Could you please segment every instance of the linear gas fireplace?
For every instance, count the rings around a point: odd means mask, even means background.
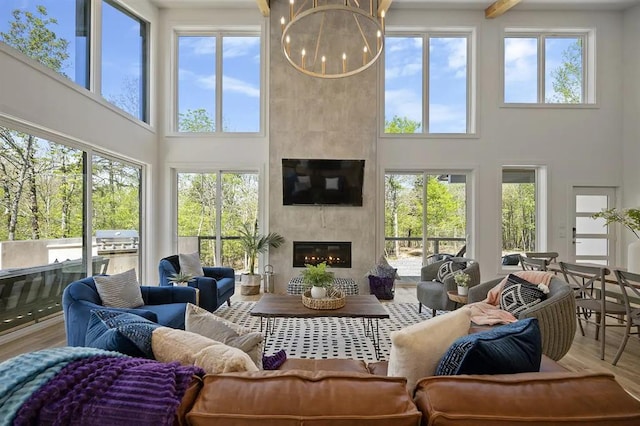
[[[321,242],[293,241],[293,267],[303,267],[307,264],[315,265],[326,261],[327,265],[334,268],[351,268],[352,263],[351,256],[351,242]]]

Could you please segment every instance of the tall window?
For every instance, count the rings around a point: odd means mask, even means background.
[[[89,46],[88,38],[90,13],[89,12],[90,0],[79,0],[72,2],[56,0],[1,0],[0,5],[0,40],[82,86],[88,88]]]
[[[537,251],[538,247],[537,239],[538,231],[537,173],[535,168],[503,168],[502,173],[502,256],[518,253],[523,254],[529,251]],[[504,257],[503,264],[511,264]]]
[[[235,132],[254,133],[260,131],[261,113],[261,95],[260,72],[261,66],[260,37],[254,34],[239,34],[215,33],[199,35],[178,35],[177,40],[178,49],[177,60],[178,72],[177,93],[177,128],[179,132]]]
[[[393,172],[385,174],[385,253],[392,265],[398,269],[398,273],[403,277],[419,277],[421,267],[429,256],[439,253],[456,254],[466,243],[466,201],[467,197],[466,174],[439,174],[423,172]]]
[[[147,56],[148,46],[148,24],[110,1],[104,0],[102,4],[102,46],[101,53],[102,57],[101,90],[102,96],[107,100],[142,121],[148,121],[148,60]]]
[[[238,241],[239,229],[245,224],[253,227],[258,215],[258,174],[254,172],[215,171],[206,173],[198,173],[178,172],[177,177],[178,203],[178,252],[199,252],[203,264],[233,267],[237,271],[243,272],[247,269],[245,255]]]
[[[385,133],[472,134],[470,83],[472,73],[471,48],[471,33],[441,34],[437,32],[407,36],[393,35],[385,37]]]
[[[504,39],[504,103],[540,104],[574,104],[593,103],[593,90],[588,89],[594,85],[587,80],[589,66],[588,58],[589,54],[588,44],[591,33],[537,33],[507,32]]]

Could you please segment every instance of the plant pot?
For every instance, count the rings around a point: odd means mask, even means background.
[[[468,287],[464,286],[466,287],[461,286],[457,286],[457,291],[458,295],[464,296],[468,295]]]
[[[324,287],[320,287],[312,286],[311,291],[311,297],[315,299],[320,299],[325,298],[327,293],[327,289]]]
[[[188,282],[175,282],[174,281],[173,286],[186,287],[188,284]]]
[[[629,272],[636,273],[640,273],[640,239],[629,244],[628,248],[627,269]]]
[[[260,293],[261,274],[241,274],[241,295],[256,295]]]

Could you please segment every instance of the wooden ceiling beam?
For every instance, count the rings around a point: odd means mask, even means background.
[[[485,9],[485,18],[489,19],[496,18],[500,16],[521,2],[521,0],[498,0]]]
[[[270,4],[269,0],[256,0],[257,2],[258,7],[260,11],[264,17],[268,17],[270,14]]]

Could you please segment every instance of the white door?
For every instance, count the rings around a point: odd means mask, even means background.
[[[615,250],[616,242],[614,226],[606,226],[604,219],[590,217],[595,213],[599,212],[603,209],[613,208],[615,204],[615,188],[607,187],[573,187],[573,210],[574,214],[572,240],[572,250],[573,260],[577,263],[593,263],[605,265],[616,265]]]

